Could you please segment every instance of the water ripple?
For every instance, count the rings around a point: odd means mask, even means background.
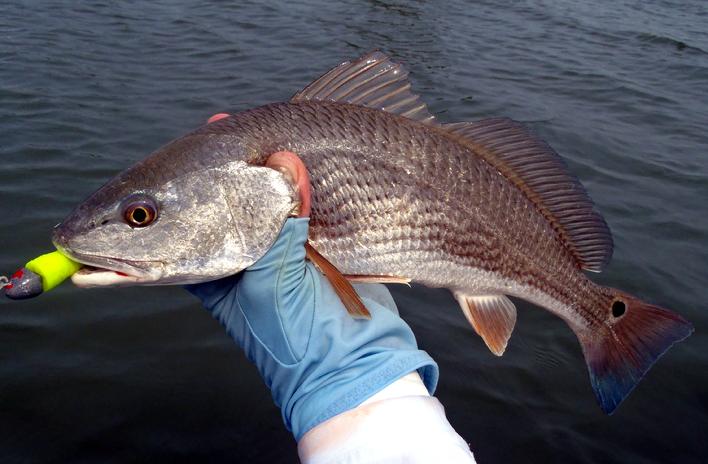
[[[235,111],[287,98],[334,64],[379,47],[407,64],[415,89],[444,122],[506,116],[526,122],[567,160],[607,219],[616,241],[613,263],[596,281],[628,290],[675,309],[696,324],[697,333],[664,357],[612,418],[600,414],[589,386],[580,346],[569,328],[559,318],[519,301],[519,320],[504,358],[494,357],[467,323],[448,290],[393,288],[402,316],[412,325],[420,346],[431,353],[442,369],[438,394],[455,428],[471,443],[479,462],[699,462],[708,450],[703,434],[706,406],[708,319],[703,307],[708,299],[708,132],[708,38],[703,0],[516,2],[501,0],[430,2],[415,0],[374,0],[267,2],[206,0],[197,7],[181,0],[68,2],[41,0],[33,2],[5,2],[0,8],[0,270],[10,270],[49,248],[49,231],[73,206],[115,173],[220,111]],[[152,462],[203,461],[293,462],[297,452],[256,372],[215,321],[175,287],[79,291],[66,285],[39,299],[16,304],[0,300],[0,401],[6,433],[0,435],[1,462],[127,462],[139,455]]]

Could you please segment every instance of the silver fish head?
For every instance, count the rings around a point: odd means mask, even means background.
[[[166,166],[156,173],[149,158],[110,181],[77,207],[53,232],[52,240],[57,249],[78,262],[88,265],[71,277],[75,284],[81,286],[188,284],[213,280],[242,271],[262,257],[275,240],[287,217],[298,205],[297,195],[291,183],[282,173],[266,167],[254,166],[239,160],[204,168],[177,168]]]

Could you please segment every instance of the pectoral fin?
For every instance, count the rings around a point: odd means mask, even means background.
[[[348,274],[343,276],[349,281],[356,283],[384,283],[402,284],[410,286],[411,279],[409,278],[386,275],[352,275]]]
[[[466,317],[475,330],[482,338],[490,350],[497,356],[501,356],[504,352],[516,322],[516,309],[513,303],[504,295],[469,295],[459,292],[453,292]]]
[[[305,243],[306,257],[317,266],[328,280],[351,316],[355,318],[371,319],[371,315],[348,280],[342,275],[338,269],[323,256],[309,243]]]

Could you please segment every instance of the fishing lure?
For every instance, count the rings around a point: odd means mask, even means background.
[[[0,289],[4,289],[6,297],[14,300],[33,298],[56,287],[80,269],[83,265],[68,258],[58,251],[54,251],[40,256],[28,262],[8,278],[0,275]]]

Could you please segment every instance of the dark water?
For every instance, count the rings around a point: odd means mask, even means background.
[[[612,418],[604,415],[595,403],[577,341],[564,323],[545,312],[520,302],[518,326],[504,358],[494,358],[471,330],[446,290],[393,288],[401,312],[414,329],[421,344],[441,365],[440,397],[454,426],[471,444],[479,462],[538,462],[637,463],[704,462],[708,444],[708,316],[708,247],[708,5],[702,0],[681,1],[445,2],[363,0],[338,3],[316,0],[273,6],[255,2],[161,0],[156,2],[62,1],[2,2],[0,15],[0,270],[11,271],[26,260],[50,249],[49,230],[78,202],[112,175],[169,140],[203,123],[213,113],[283,100],[331,66],[373,48],[382,48],[410,67],[415,87],[442,120],[450,122],[505,115],[528,123],[557,149],[583,181],[614,232],[616,247],[613,263],[597,280],[677,310],[696,325],[696,334],[666,354]],[[208,314],[180,288],[79,290],[66,285],[39,299],[19,304],[0,300],[0,462],[294,462],[296,449],[256,372]]]

